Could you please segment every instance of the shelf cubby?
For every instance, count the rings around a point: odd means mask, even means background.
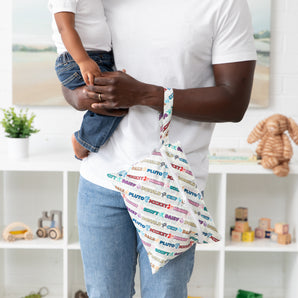
[[[236,297],[238,289],[246,290],[264,294],[264,297],[276,298],[295,297],[296,295],[297,285],[294,286],[293,281],[291,281],[293,266],[290,266],[292,262],[297,264],[297,253],[271,252],[230,252],[232,251],[226,253],[225,280],[225,298],[232,298]]]
[[[54,298],[63,297],[63,250],[47,250],[33,249],[29,250],[9,249],[5,249],[4,255],[5,281],[3,285],[4,291],[3,297],[12,298],[19,297],[23,297],[33,292],[37,293],[42,287],[46,287],[50,291],[47,297]]]

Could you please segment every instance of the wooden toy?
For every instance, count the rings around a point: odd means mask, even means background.
[[[287,130],[294,143],[298,145],[298,124],[292,119],[280,114],[275,114],[259,122],[249,135],[247,140],[250,144],[255,142],[261,140],[257,147],[256,152],[262,158],[261,163],[262,166],[267,169],[272,169],[274,174],[281,177],[289,175],[289,162],[293,154],[293,150],[290,139],[286,133]]]
[[[75,293],[75,298],[88,298],[87,292],[82,292],[84,291],[80,290]]]
[[[236,221],[247,221],[248,219],[248,209],[244,207],[239,207],[235,209],[235,217]]]
[[[278,238],[278,234],[274,232],[271,232],[271,234],[270,239],[275,242],[277,242]]]
[[[232,236],[232,232],[234,231],[235,227],[236,226],[231,226],[230,229],[230,236]]]
[[[280,244],[286,245],[291,243],[291,234],[276,234],[278,235],[277,242]]]
[[[236,298],[263,298],[263,295],[258,293],[250,292],[251,291],[238,290],[238,292]]]
[[[273,231],[273,229],[268,229],[270,230],[265,230],[265,238],[270,239],[271,238],[271,234]]]
[[[249,223],[246,221],[236,221],[235,224],[235,231],[239,232],[243,232],[241,233],[249,231]]]
[[[57,240],[63,237],[62,218],[62,211],[52,210],[51,212],[50,210],[50,215],[45,211],[42,212],[42,216],[38,221],[38,229],[36,232],[37,236],[41,238],[44,238],[48,236],[53,240]],[[43,226],[43,224],[44,220],[50,222],[50,226]],[[57,218],[55,221],[55,217]]]
[[[260,219],[259,220],[259,228],[263,229],[264,230],[269,230],[271,227],[271,219],[267,218],[262,218]]]
[[[242,233],[234,230],[233,232],[232,230],[232,233],[231,240],[234,241],[240,242],[242,239]]]
[[[253,242],[254,240],[254,231],[246,231],[248,232],[244,232],[242,235],[242,241],[247,242]]]
[[[4,229],[4,230],[2,235],[4,240],[7,241],[11,242],[16,240],[19,239],[32,240],[33,238],[33,234],[31,230],[28,226],[21,222],[14,222],[10,224]]]
[[[36,293],[33,292],[23,298],[39,298],[44,297],[48,295],[49,291],[46,287],[42,287],[39,291],[40,292]]]
[[[255,229],[255,237],[260,239],[265,238],[265,230],[258,227],[256,228]]]
[[[288,234],[289,230],[289,225],[285,223],[276,223],[274,229],[275,233],[280,234]]]

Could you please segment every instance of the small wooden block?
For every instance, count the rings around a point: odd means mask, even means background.
[[[235,231],[244,233],[245,232],[249,231],[249,223],[246,221],[236,221],[235,224]]]
[[[248,219],[248,209],[244,207],[239,207],[235,209],[235,217],[236,221],[247,221]]]
[[[249,232],[244,232],[242,235],[242,241],[247,242],[253,242],[254,240],[254,231],[247,231]]]
[[[280,244],[286,245],[291,243],[291,234],[278,234],[278,237],[277,242]]]
[[[271,234],[270,239],[275,242],[277,242],[278,238],[278,234],[274,232],[271,232]]]
[[[280,234],[288,234],[289,232],[289,225],[285,223],[277,223],[276,222],[275,227],[274,229],[275,233]]]
[[[273,232],[271,228],[270,230],[265,230],[265,238],[270,239],[271,237],[271,233]]]
[[[262,218],[260,219],[259,220],[259,228],[263,229],[264,230],[269,230],[271,227],[271,219],[267,218]]]
[[[230,229],[230,236],[232,236],[232,233],[235,228],[235,226],[231,226]]]
[[[262,229],[258,227],[256,228],[255,229],[255,237],[260,239],[265,238],[265,230]]]
[[[232,233],[231,240],[234,241],[240,242],[242,238],[242,233],[234,230],[233,232],[232,230]]]

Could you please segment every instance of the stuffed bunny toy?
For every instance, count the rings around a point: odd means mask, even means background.
[[[257,155],[261,157],[261,163],[264,168],[273,170],[274,174],[280,177],[288,176],[289,170],[289,162],[293,154],[291,142],[286,132],[286,129],[294,142],[298,145],[298,126],[293,119],[280,114],[274,114],[258,123],[249,135],[247,140],[250,144],[260,140],[256,150]]]
[[[87,293],[82,291],[83,290],[80,290],[75,293],[75,298],[88,298],[88,297]]]

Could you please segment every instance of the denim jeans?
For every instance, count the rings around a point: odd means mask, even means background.
[[[106,189],[92,183],[81,177],[80,180],[77,205],[79,234],[86,287],[89,298],[130,298],[135,294],[134,285],[137,257],[140,268],[141,290],[142,298],[187,298],[187,284],[190,278],[193,269],[195,249],[195,245],[183,254],[172,260],[157,272],[156,274],[152,275],[149,260],[145,249],[138,235],[127,210],[123,199],[120,193],[112,190]]]
[[[55,67],[56,73],[59,79],[63,86],[67,87],[69,89],[73,90],[81,86],[86,85],[81,74],[79,66],[68,52],[64,52],[58,56],[56,60]],[[114,64],[114,60],[112,51],[108,52],[100,51],[87,51],[87,53],[91,59],[92,59],[97,63],[99,67],[102,72],[113,71]]]
[[[79,131],[75,132],[75,137],[79,144],[91,152],[97,152],[102,145],[108,140],[122,119],[124,117],[116,117],[101,115],[88,111],[85,114]],[[58,78],[62,84],[64,86],[72,90],[84,85],[85,83],[81,74],[79,66],[77,64],[68,52],[65,52],[58,56],[56,61],[55,68]],[[112,52],[94,51],[87,51],[88,55],[97,63],[102,72],[109,71],[113,71],[114,63],[113,54]]]

